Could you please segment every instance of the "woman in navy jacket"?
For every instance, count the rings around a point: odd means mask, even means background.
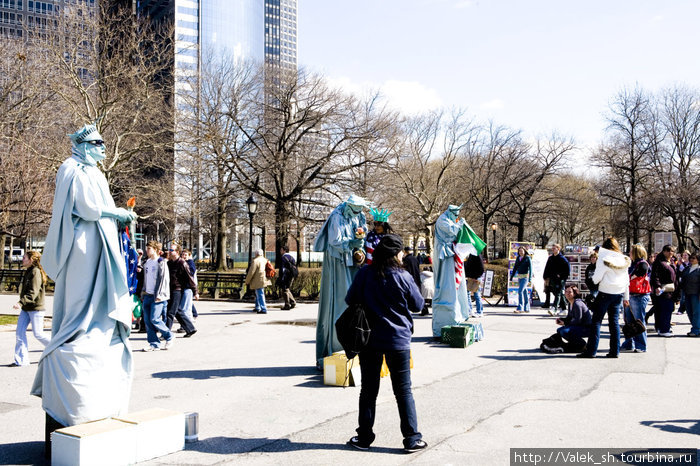
[[[415,405],[411,389],[410,366],[410,345],[413,328],[412,312],[420,312],[425,302],[413,278],[402,266],[403,243],[398,235],[386,234],[374,249],[373,262],[359,270],[346,295],[346,303],[361,303],[365,308],[371,331],[368,346],[359,354],[362,379],[360,395],[357,435],[348,441],[349,445],[361,450],[367,450],[375,438],[373,428],[382,362],[386,359],[398,408],[405,452],[414,452],[427,447],[418,429]]]

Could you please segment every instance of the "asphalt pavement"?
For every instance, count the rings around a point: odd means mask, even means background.
[[[605,332],[596,359],[576,359],[573,354],[547,355],[537,349],[542,339],[556,331],[555,319],[536,307],[531,314],[513,314],[513,308],[486,306],[482,320],[486,339],[465,349],[450,348],[431,340],[431,317],[416,317],[412,349],[414,362],[412,377],[420,430],[429,448],[414,454],[403,453],[397,410],[388,378],[383,379],[377,405],[376,440],[369,452],[360,452],[344,445],[356,428],[359,387],[325,387],[322,375],[315,367],[315,334],[316,304],[300,304],[292,311],[281,311],[281,303],[269,304],[268,315],[254,314],[252,302],[198,301],[199,316],[196,322],[198,333],[186,340],[179,335],[172,350],[149,353],[137,351],[146,345],[145,334],[131,334],[136,367],[130,405],[132,411],[155,407],[199,413],[199,442],[187,444],[185,450],[143,463],[153,465],[268,464],[301,465],[358,464],[509,465],[510,448],[697,448],[700,444],[700,407],[697,392],[700,381],[700,340],[684,336],[689,329],[686,316],[674,316],[674,338],[650,336],[647,354],[621,354],[619,359],[604,358],[609,343]],[[39,343],[29,334],[32,365],[19,368],[3,366],[12,362],[15,326],[2,326],[0,334],[0,464],[42,464],[44,417],[40,399],[28,395],[41,351]],[[0,295],[0,313],[8,313],[17,296]]]

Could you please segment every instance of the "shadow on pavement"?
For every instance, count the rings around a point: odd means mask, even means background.
[[[642,421],[640,424],[658,429],[667,432],[678,433],[693,434],[700,435],[700,420],[681,419],[679,420],[671,420],[649,421]],[[687,424],[685,425],[678,425],[680,424]]]
[[[196,451],[204,453],[221,454],[230,454],[256,452],[285,452],[305,450],[338,450],[357,451],[345,444],[331,443],[317,443],[295,442],[285,439],[253,438],[249,439],[222,437],[213,437],[204,439],[186,447],[186,451]],[[398,449],[382,447],[372,447],[369,451],[363,453],[405,454],[402,449]]]
[[[32,442],[26,442],[7,444],[0,444],[0,465],[47,465],[50,463],[44,459],[44,441],[34,441]]]
[[[480,358],[500,360],[533,360],[547,358],[551,358],[557,355],[552,355],[544,353],[538,348],[530,348],[526,349],[499,350],[499,353],[518,353],[513,355],[503,355],[499,354],[491,355],[479,355]]]
[[[192,370],[170,371],[153,373],[152,377],[163,379],[188,378],[196,380],[202,380],[215,378],[238,377],[285,377],[311,375],[317,375],[318,372],[314,366],[289,366],[287,367],[269,367],[247,368],[210,369]]]

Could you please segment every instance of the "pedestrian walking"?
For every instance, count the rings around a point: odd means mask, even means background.
[[[271,282],[266,275],[265,271],[267,262],[262,249],[255,250],[255,258],[252,262],[248,270],[245,280],[246,286],[255,292],[255,301],[254,310],[259,314],[266,314],[267,310],[265,300],[265,287],[270,286]]]
[[[37,251],[27,251],[23,257],[22,265],[26,268],[19,286],[19,301],[12,307],[16,310],[20,309],[16,330],[16,343],[14,355],[14,361],[10,366],[26,366],[30,364],[28,352],[27,329],[31,322],[33,336],[45,347],[50,343],[43,330],[45,288],[47,277],[40,263],[41,254]]]

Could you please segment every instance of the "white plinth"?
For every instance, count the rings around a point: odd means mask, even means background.
[[[113,419],[102,420],[59,429],[51,434],[52,465],[59,466],[83,466],[124,465],[133,464],[137,461],[133,446],[136,441],[137,431],[134,424],[128,423]]]

